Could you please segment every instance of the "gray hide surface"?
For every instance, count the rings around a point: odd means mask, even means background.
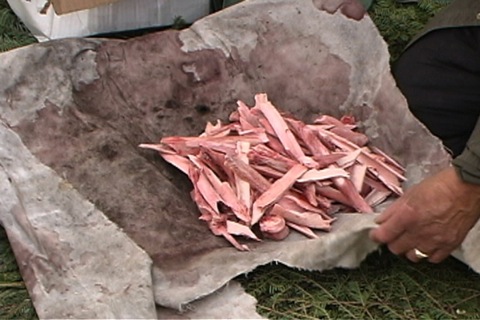
[[[339,215],[332,231],[313,241],[292,233],[286,241],[251,243],[252,252],[239,252],[222,238],[215,237],[198,217],[198,212],[189,195],[192,186],[184,175],[163,161],[157,153],[136,147],[141,143],[157,142],[161,137],[176,135],[198,135],[209,121],[226,120],[239,99],[252,106],[254,94],[264,91],[278,108],[308,122],[321,112],[339,116],[346,113],[354,114],[374,144],[393,156],[406,166],[409,185],[449,164],[450,159],[440,144],[409,112],[404,98],[396,87],[390,72],[387,47],[370,19],[366,17],[358,21],[321,10],[322,0],[249,0],[203,19],[184,31],[164,31],[129,40],[77,39],[53,41],[11,51],[0,55],[0,222],[5,228],[40,318],[145,318],[178,316],[177,310],[189,310],[180,317],[203,318],[256,318],[254,299],[241,298],[245,293],[231,278],[272,261],[278,261],[293,267],[315,270],[323,270],[339,266],[353,268],[378,246],[367,239],[374,215],[351,214]],[[463,256],[478,272],[479,262],[472,244]]]

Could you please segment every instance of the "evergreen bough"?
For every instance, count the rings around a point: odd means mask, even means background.
[[[403,2],[395,0],[375,0],[369,9],[368,12],[383,38],[387,42],[392,61],[395,61],[412,38],[420,32],[431,17],[441,9],[451,2],[451,0],[420,0],[417,2]]]

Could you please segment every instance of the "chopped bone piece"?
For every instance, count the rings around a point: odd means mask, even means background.
[[[392,191],[388,190],[383,190],[373,189],[365,198],[365,199],[370,206],[375,206],[381,203],[385,200],[392,194]]]
[[[267,179],[254,169],[250,166],[242,161],[237,155],[232,155],[226,157],[225,165],[233,171],[237,175],[242,179],[249,182],[252,188],[261,192],[262,193],[270,188],[271,184]]]
[[[333,178],[334,183],[337,188],[347,197],[353,207],[359,212],[368,213],[372,213],[373,210],[359,193],[356,189],[351,180],[342,177]]]
[[[285,239],[289,235],[290,231],[290,228],[286,225],[282,230],[277,233],[263,232],[264,236],[267,238],[278,241]]]
[[[344,115],[339,119],[343,124],[348,125],[356,125],[356,120],[354,116],[352,115]]]
[[[255,164],[264,164],[283,172],[286,172],[298,162],[289,158],[266,146],[261,144],[252,147],[248,155],[251,162]]]
[[[360,154],[357,159],[358,162],[363,163],[367,165],[369,171],[373,173],[390,189],[397,194],[401,196],[402,192],[400,186],[400,181],[404,181],[406,178],[390,167],[384,163],[376,160],[367,153],[362,150]],[[334,143],[345,151],[352,151],[357,149],[358,147],[352,143],[345,139],[325,130],[325,134],[330,135]]]
[[[366,145],[369,141],[368,137],[364,134],[357,132],[353,131],[350,129],[344,126],[340,127],[335,127],[330,130],[330,132],[332,132],[338,135],[347,139],[356,145],[360,147],[362,147]]]
[[[222,200],[221,198],[208,180],[205,175],[200,169],[194,169],[189,172],[189,176],[192,181],[197,187],[199,192],[208,204],[214,211],[215,213],[220,214],[218,209],[218,205]]]
[[[361,192],[363,188],[365,175],[366,175],[367,167],[365,164],[361,164],[357,163],[350,167],[350,179],[353,183],[356,189],[359,193]]]
[[[305,201],[292,191],[285,194],[283,198],[278,201],[278,204],[285,208],[290,210],[301,211],[309,211],[317,213],[321,215],[326,219],[332,219],[329,215],[325,213],[324,209],[326,210],[330,208],[331,204],[329,200],[325,198],[323,199],[319,197],[317,200],[319,203],[318,207],[313,206],[307,201]]]
[[[349,178],[350,176],[348,172],[343,169],[339,168],[330,167],[328,168],[319,170],[313,169],[311,169],[306,172],[301,177],[297,179],[297,182],[307,182],[318,181],[339,177]]]
[[[313,156],[322,156],[329,155],[331,151],[330,151],[328,147],[323,144],[318,136],[315,131],[308,127],[302,122],[297,120],[290,119],[286,119],[286,121],[292,130],[303,142]]]
[[[349,153],[339,152],[335,152],[337,153],[332,153],[324,155],[315,154],[311,157],[318,163],[319,166],[318,169],[324,168],[330,166],[330,165],[335,163],[340,159],[346,156]]]
[[[180,156],[173,152],[171,152],[166,149],[162,145],[158,144],[140,144],[138,147],[151,149],[159,151],[164,160],[173,165],[184,173],[188,175],[191,165],[190,161],[184,157]]]
[[[282,172],[270,167],[263,165],[253,165],[252,163],[251,167],[258,171],[260,173],[264,176],[268,178],[272,178],[276,180],[282,177],[285,173],[286,172]]]
[[[283,216],[273,214],[271,211],[270,214],[265,215],[259,220],[260,231],[275,234],[280,232],[284,229],[286,228],[286,222]]]
[[[247,208],[247,212],[251,220],[251,211],[250,209],[252,204],[250,184],[239,176],[234,174],[235,183],[237,195],[240,200],[245,206]],[[247,142],[237,142],[237,155],[241,161],[248,165],[249,161],[247,154],[249,153],[250,148],[250,144]]]
[[[251,218],[247,208],[239,199],[236,195],[234,191],[227,182],[223,182],[216,176],[214,172],[202,163],[201,160],[194,156],[189,155],[189,159],[200,169],[200,177],[205,176],[210,183],[213,188],[215,192],[219,197],[222,203],[228,206],[233,212],[237,218],[243,221],[249,225]]]
[[[299,144],[283,118],[278,111],[270,102],[265,94],[257,94],[255,97],[256,105],[254,106],[259,108],[267,119],[270,124],[284,147],[287,153],[291,155],[301,163],[309,168],[313,168],[317,166],[314,160],[304,154]]]
[[[336,161],[337,165],[343,168],[345,168],[350,166],[353,164],[354,164],[358,157],[361,153],[362,152],[361,149],[357,149],[348,153],[343,157]]]
[[[308,227],[302,226],[292,222],[288,222],[287,220],[287,226],[301,233],[310,238],[315,239],[320,238]]]
[[[200,136],[201,137],[222,137],[226,136],[230,134],[232,129],[235,125],[236,124],[232,123],[227,125],[222,125],[222,122],[219,120],[216,121],[218,122],[214,125],[209,122],[208,121],[205,130]]]
[[[337,126],[344,126],[345,124],[340,120],[332,116],[326,114],[322,114],[313,120],[314,125],[315,124],[326,125],[330,125],[334,127]]]
[[[315,229],[320,229],[328,232],[331,228],[331,224],[329,223],[333,220],[325,220],[321,215],[307,211],[303,212],[288,210],[277,204],[275,204],[272,209],[270,213],[273,215],[277,215],[283,217],[286,221],[291,222],[304,226]]]
[[[237,101],[238,108],[237,109],[239,116],[239,120],[241,124],[242,128],[246,129],[249,128],[260,128],[260,123],[255,115],[252,114],[250,109],[246,104],[241,101]]]
[[[318,206],[318,202],[317,198],[316,193],[315,183],[308,183],[304,186],[304,190],[303,192],[305,196],[305,197],[310,204],[315,207]]]
[[[183,155],[196,154],[200,146],[208,147],[213,146],[220,148],[221,145],[226,145],[230,147],[227,149],[235,149],[236,143],[239,141],[245,141],[250,143],[253,145],[268,142],[268,138],[265,133],[254,132],[256,133],[250,133],[239,136],[211,137],[187,137],[175,136],[162,138],[160,142],[166,145],[177,151],[178,154]]]
[[[298,164],[290,169],[283,177],[275,181],[266,192],[262,193],[256,200],[253,204],[252,209],[252,225],[259,221],[265,211],[267,207],[276,202],[292,187],[296,180],[308,170],[304,165]]]
[[[253,232],[248,226],[229,220],[226,220],[226,225],[227,231],[229,234],[238,235],[244,236],[255,240],[260,241],[260,240]]]
[[[222,230],[222,231],[221,235],[226,239],[236,248],[240,251],[250,251],[249,247],[248,246],[244,244],[240,244],[232,235],[227,232],[227,230]]]
[[[404,174],[405,172],[405,168],[401,166],[398,162],[384,152],[378,148],[374,146],[372,146],[370,147],[373,152],[380,155],[385,158],[385,159],[387,163],[392,165],[394,168],[398,170],[399,174]]]
[[[353,207],[350,200],[341,192],[337,189],[332,187],[333,186],[321,186],[317,184],[316,187],[317,193],[322,195],[325,197],[341,203],[348,206]]]

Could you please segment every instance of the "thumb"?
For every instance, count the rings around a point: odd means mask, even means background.
[[[340,10],[341,13],[348,17],[353,19],[358,20],[362,19],[366,12],[366,7],[371,0],[313,0],[314,3],[318,9],[327,11],[328,13],[332,14]],[[362,3],[365,2],[365,5]]]

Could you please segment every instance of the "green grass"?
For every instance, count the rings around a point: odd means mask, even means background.
[[[6,51],[11,49],[33,43],[37,40],[30,34],[23,24],[19,21],[15,15],[10,9],[6,1],[7,0],[0,0],[0,52]]]
[[[356,270],[337,269],[323,272],[310,272],[297,270],[274,264],[261,267],[248,274],[237,277],[247,291],[258,299],[258,312],[269,319],[468,319],[480,319],[480,276],[452,257],[440,264],[434,265],[425,262],[413,264],[384,250],[370,255]],[[393,61],[399,55],[402,49],[423,26],[428,18],[449,1],[445,0],[424,0],[417,4],[399,5],[393,0],[377,0],[371,8],[369,12],[388,44]],[[4,230],[0,227],[0,319],[37,319],[36,314],[20,274]],[[0,52],[35,42],[33,38],[10,10],[5,0],[0,0]],[[236,0],[222,2],[230,4]]]
[[[10,246],[4,229],[0,227],[0,319],[36,319],[37,317],[27,290],[20,274],[12,251]]]
[[[311,272],[292,269],[285,266],[272,264],[258,268],[253,273],[236,277],[248,292],[258,299],[257,311],[268,319],[480,319],[480,276],[472,271],[467,266],[451,257],[437,266],[426,262],[414,264],[405,259],[395,256],[385,251],[371,254],[357,269],[351,270],[338,269],[321,272]]]

